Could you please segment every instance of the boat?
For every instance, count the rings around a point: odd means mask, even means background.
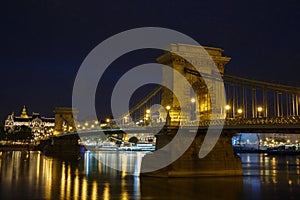
[[[148,145],[140,145],[138,144],[134,146],[122,146],[118,148],[118,150],[123,151],[155,151],[155,145],[150,144]]]

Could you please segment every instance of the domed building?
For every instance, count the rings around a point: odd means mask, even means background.
[[[52,134],[55,126],[55,118],[47,118],[42,116],[38,113],[33,112],[31,116],[28,115],[26,107],[24,106],[22,110],[22,112],[20,116],[15,116],[14,111],[10,116],[9,114],[7,118],[5,121],[4,130],[12,133],[13,132],[20,130],[22,126],[25,126],[30,128],[35,140],[39,140],[39,137],[48,135],[48,136]]]

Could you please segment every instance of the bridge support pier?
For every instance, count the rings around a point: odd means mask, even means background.
[[[237,176],[243,174],[241,159],[233,152],[232,143],[231,139],[234,133],[223,132],[220,137],[217,143],[209,154],[205,157],[201,159],[198,156],[200,148],[205,136],[206,131],[199,130],[192,144],[182,156],[174,162],[168,166],[162,169],[152,172],[142,174],[142,176],[167,177],[185,177],[208,176]],[[157,139],[155,140],[157,141],[156,148],[159,149],[169,143],[176,134],[176,130],[172,131],[167,128],[160,133],[156,135]]]

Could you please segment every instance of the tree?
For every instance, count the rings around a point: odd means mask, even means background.
[[[4,131],[4,127],[0,127],[0,140],[7,140],[7,133],[8,132]]]
[[[11,133],[8,134],[8,139],[14,141],[22,140],[23,141],[31,141],[29,140],[33,139],[33,135],[31,130],[32,129],[27,126],[22,125],[20,128],[15,131]]]

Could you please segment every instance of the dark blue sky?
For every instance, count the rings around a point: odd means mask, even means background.
[[[77,71],[86,55],[98,44],[110,36],[129,29],[147,26],[153,26],[170,28],[184,33],[194,38],[202,45],[221,47],[225,50],[225,55],[232,57],[232,61],[227,65],[227,73],[263,80],[294,84],[299,82],[300,40],[300,4],[298,0],[275,1],[263,1],[259,0],[245,1],[210,1],[190,0],[186,1],[172,0],[149,1],[133,0],[129,1],[69,0],[7,0],[1,3],[0,12],[0,64],[1,68],[0,83],[1,98],[0,111],[0,119],[3,120],[5,116],[13,111],[19,114],[21,107],[25,104],[30,112],[34,111],[51,116],[55,106],[71,106],[72,87]],[[146,62],[151,61],[156,52],[149,57],[144,53],[128,56],[114,64],[114,71]],[[103,79],[103,84],[111,85],[118,75],[107,73],[107,77]],[[109,102],[99,100],[99,106]],[[107,109],[103,108],[102,112],[107,114]]]

